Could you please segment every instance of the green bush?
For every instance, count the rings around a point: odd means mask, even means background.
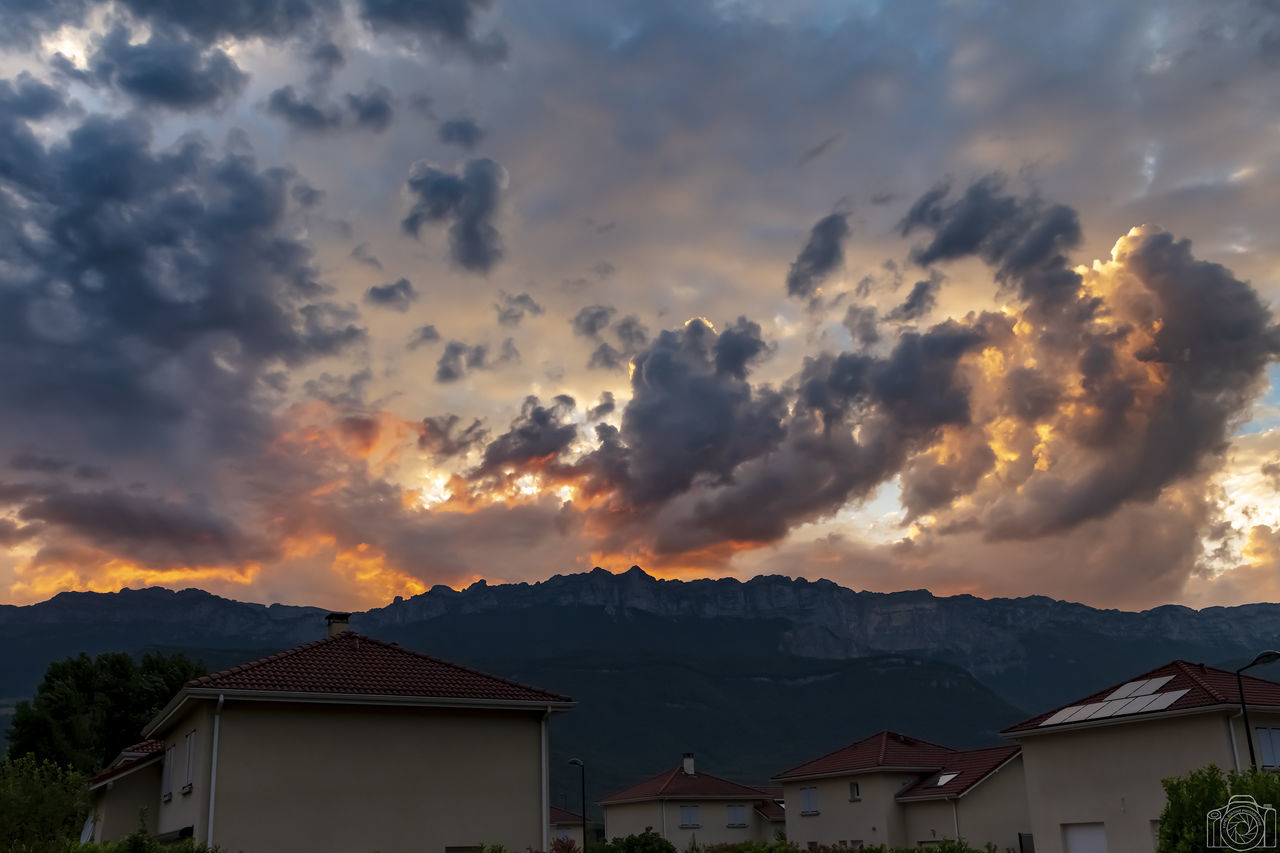
[[[1280,806],[1280,774],[1255,768],[1225,774],[1214,764],[1183,775],[1162,781],[1166,794],[1166,806],[1160,818],[1157,852],[1162,853],[1202,853],[1206,846],[1206,825],[1209,813],[1226,805],[1232,796],[1251,795],[1259,806]],[[1275,847],[1277,841],[1273,823],[1267,827],[1267,834],[1256,846],[1260,849]]]
[[[648,827],[643,833],[630,835],[624,838],[614,838],[602,847],[603,853],[677,853],[675,846]]]
[[[68,842],[78,839],[87,813],[87,789],[85,778],[78,772],[46,760],[39,760],[29,754],[18,758],[7,758],[0,762],[0,853],[59,853]]]

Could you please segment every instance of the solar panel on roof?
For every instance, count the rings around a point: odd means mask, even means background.
[[[1066,718],[1061,722],[1073,722],[1088,718],[1093,713],[1103,706],[1105,703],[1099,702],[1079,706],[1077,712]]]
[[[1184,695],[1189,692],[1187,689],[1179,690],[1156,694],[1156,699],[1150,704],[1146,706],[1143,710],[1148,712],[1166,709]]]
[[[1127,683],[1118,688],[1105,698],[1105,700],[1111,700],[1129,697],[1135,695],[1138,688],[1145,684],[1147,680],[1140,680]]]
[[[1039,726],[1043,726],[1054,725],[1061,722],[1079,710],[1080,706],[1070,706],[1065,708],[1061,709],[1039,724]]]
[[[1132,701],[1128,698],[1122,698],[1103,702],[1099,708],[1089,716],[1089,719],[1097,719],[1114,715],[1120,708]]]
[[[1114,712],[1113,716],[1125,714],[1139,713],[1158,698],[1159,694],[1151,695],[1150,694],[1132,698],[1126,705]]]
[[[1134,691],[1131,696],[1147,695],[1153,693],[1171,680],[1174,676],[1170,675],[1151,679],[1146,681],[1139,690]]]

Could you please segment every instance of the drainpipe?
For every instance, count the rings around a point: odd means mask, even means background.
[[[548,721],[552,708],[548,706],[541,720],[540,758],[541,762],[541,795],[540,800],[541,816],[540,820],[542,844],[542,850],[549,850],[549,772]],[[586,841],[584,836],[584,846]]]
[[[1240,771],[1240,765],[1238,745],[1234,730],[1234,721],[1243,717],[1242,713],[1238,713],[1233,716],[1228,718],[1227,724],[1231,743],[1232,755],[1236,772]]]
[[[218,762],[220,727],[220,717],[225,701],[225,695],[220,693],[218,697],[214,715],[211,766],[210,772],[208,822],[205,841],[205,845],[211,849],[214,845],[214,836],[213,832],[216,804],[216,786]]]
[[[669,840],[667,832],[666,799],[660,799],[659,802],[662,821],[662,836],[664,840]]]
[[[950,798],[953,810],[953,817],[956,841],[961,841],[960,834],[960,830],[958,820],[958,799],[953,797],[954,798]]]

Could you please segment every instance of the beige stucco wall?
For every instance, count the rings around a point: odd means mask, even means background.
[[[1019,850],[1018,832],[1032,832],[1025,786],[1025,776],[1020,756],[1011,761],[955,801],[940,800],[900,803],[905,825],[905,846],[914,847],[921,843],[956,837],[956,827],[958,822],[960,837],[977,849],[989,842],[996,843],[998,851]]]
[[[162,777],[156,777],[156,798],[159,805],[158,833],[176,832],[185,827],[194,827],[198,841],[204,839],[203,831],[207,824],[209,797],[208,784],[212,751],[212,703],[196,703],[170,725],[164,736],[165,748],[174,747],[172,774],[172,797],[167,801],[161,801]],[[188,793],[182,791],[186,777],[186,734],[192,731],[196,733],[193,765],[191,775],[193,788]]]
[[[1249,764],[1244,729],[1237,720],[1233,725],[1237,740],[1234,755],[1228,726],[1232,713],[1225,711],[1158,719],[1137,719],[1132,722],[1030,736],[1022,739],[1027,795],[1037,853],[1063,853],[1062,825],[1072,823],[1104,823],[1111,853],[1150,853],[1154,850],[1152,823],[1158,819],[1166,801],[1160,781],[1212,763],[1226,770]],[[1251,714],[1252,725],[1280,727],[1280,715]]]
[[[771,840],[775,831],[774,824],[762,818],[755,810],[755,801],[747,800],[671,800],[611,805],[605,807],[606,840],[641,833],[649,827],[675,845],[677,850],[684,851],[695,838],[699,844],[734,843],[755,840]],[[681,806],[697,805],[699,810],[697,827],[681,827]],[[746,827],[731,827],[727,825],[729,805],[744,806]]]
[[[846,775],[810,781],[784,782],[787,839],[804,847],[812,843],[823,845],[851,844],[859,841],[866,845],[885,844],[898,846],[907,842],[903,814],[893,798],[905,785],[918,779],[918,773],[873,772]],[[803,801],[800,788],[817,787],[818,815],[805,815],[801,813]],[[850,802],[849,783],[854,781],[859,783],[860,800]]]
[[[552,840],[560,838],[566,838],[572,841],[576,845],[579,850],[583,850],[583,836],[581,824],[553,826],[550,829],[550,836]]]
[[[513,850],[543,849],[542,712],[489,711],[227,701],[222,711],[213,842],[237,853],[361,853],[366,850],[381,853],[445,853],[446,848],[500,843]],[[207,841],[209,759],[212,740],[212,702],[202,702],[198,712],[168,729],[168,739],[177,745],[179,766],[186,732],[196,727],[199,759],[192,794],[180,795],[181,767],[175,768],[175,797],[161,806],[160,833],[194,824],[196,841]]]
[[[161,762],[155,762],[113,780],[92,792],[91,807],[94,820],[93,841],[116,841],[137,830],[141,824],[151,834],[156,831],[160,799],[161,775]]]

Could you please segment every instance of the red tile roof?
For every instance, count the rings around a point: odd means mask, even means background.
[[[773,822],[781,822],[785,821],[785,808],[772,798],[758,802],[755,806],[755,811],[761,815],[764,819]]]
[[[570,698],[486,674],[348,631],[188,682],[186,688],[328,694],[413,697],[544,703],[570,703]]]
[[[1110,709],[1103,701],[1127,685],[1152,679],[1167,678],[1151,695],[1181,693],[1177,698],[1159,711],[1177,711],[1226,705],[1239,705],[1240,697],[1235,672],[1181,660],[1176,660],[1120,684],[1115,684],[1070,704],[1040,714],[1004,730],[1004,734],[1015,736],[1026,732],[1050,730],[1082,723],[1094,724],[1134,721],[1157,711],[1145,711],[1140,706],[1120,707],[1120,713],[1106,714]],[[1246,675],[1242,675],[1248,705],[1280,706],[1280,683]],[[1079,708],[1078,718],[1068,719],[1066,714],[1055,722],[1042,726],[1047,720],[1070,708]],[[1091,711],[1084,708],[1090,705],[1097,706]],[[1090,717],[1100,712],[1104,716]]]
[[[117,777],[124,775],[142,765],[163,757],[164,741],[149,739],[124,748],[108,767],[108,768],[89,780],[90,787],[96,787]]]
[[[581,826],[582,822],[582,815],[570,811],[553,805],[549,807],[549,824],[552,826]]]
[[[885,769],[925,771],[940,768],[955,751],[950,748],[885,730],[773,776],[777,781]]]
[[[680,765],[601,800],[600,804],[609,804],[660,799],[725,799],[758,800],[771,797],[765,791],[701,772],[686,775]]]
[[[926,776],[896,796],[898,801],[911,800],[942,799],[960,796],[964,794],[1020,753],[1021,747],[1017,745],[1006,745],[995,747],[955,752],[948,756],[940,769]],[[946,779],[945,784],[939,785],[939,781]]]

